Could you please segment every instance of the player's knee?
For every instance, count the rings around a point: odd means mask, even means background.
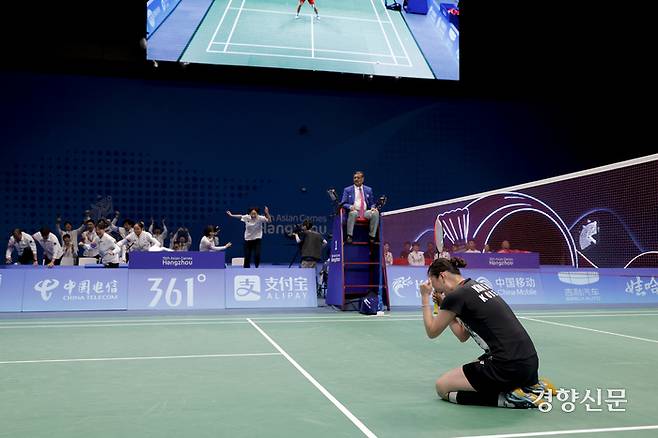
[[[445,400],[447,400],[449,391],[442,378],[438,378],[436,381],[435,386],[438,396]]]
[[[349,212],[349,216],[353,217],[357,217],[358,216],[358,212],[354,210],[353,210]]]

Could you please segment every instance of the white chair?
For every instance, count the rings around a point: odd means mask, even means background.
[[[62,257],[60,262],[60,266],[74,266],[74,261],[75,261],[73,257]]]
[[[81,266],[83,266],[89,264],[97,264],[98,262],[96,258],[90,257],[81,257],[80,256],[78,265]]]

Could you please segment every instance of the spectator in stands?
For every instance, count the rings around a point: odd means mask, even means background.
[[[322,249],[327,243],[327,242],[320,233],[312,229],[314,224],[308,219],[302,223],[302,230],[300,234],[294,233],[292,235],[298,244],[301,244],[301,268],[315,268],[318,261],[322,261]]]
[[[380,217],[379,212],[375,206],[375,201],[372,188],[364,185],[364,173],[361,171],[356,171],[353,176],[353,185],[346,187],[343,192],[341,203],[342,207],[348,211],[347,225],[346,230],[346,243],[352,243],[353,231],[357,218],[366,219],[369,221],[369,239],[372,244],[375,241]]]
[[[497,252],[500,253],[511,253],[515,251],[511,250],[510,242],[506,240],[504,240],[501,244],[501,249]]]
[[[411,242],[410,241],[406,241],[403,245],[403,249],[400,254],[400,258],[402,258],[407,259],[410,252],[411,252],[412,248]]]
[[[33,238],[43,249],[44,260],[43,264],[49,267],[52,267],[60,264],[60,260],[62,256],[62,248],[56,236],[52,233],[50,231],[49,227],[43,226],[39,232],[33,234]]]
[[[199,246],[199,252],[210,252],[223,251],[231,247],[233,243],[229,242],[223,246],[216,246],[215,241],[216,227],[212,225],[208,225],[204,230]]]
[[[160,246],[165,247],[165,240],[167,236],[167,228],[165,222],[166,217],[162,219],[162,228],[158,227],[154,227],[154,219],[155,218],[151,217],[151,222],[148,231],[152,234],[154,238],[160,242]]]
[[[482,253],[491,253],[490,247],[489,244],[485,244],[484,249],[483,247]]]
[[[12,235],[9,240],[6,252],[6,264],[12,264],[12,254],[14,250],[16,251],[18,258],[17,262],[23,265],[30,265],[28,264],[38,265],[36,244],[32,236],[24,232],[19,227],[13,230]]]
[[[384,254],[384,258],[386,266],[389,266],[393,264],[393,256],[391,251],[390,250],[390,243],[385,241],[383,249]]]
[[[248,214],[242,215],[235,215],[228,211],[227,216],[239,219],[245,223],[244,244],[244,268],[249,268],[252,254],[254,255],[254,262],[256,269],[260,265],[261,245],[263,233],[263,223],[271,223],[272,220],[267,206],[264,206],[264,212],[265,216],[259,215],[259,208],[253,207],[248,210]]]
[[[428,242],[426,251],[424,253],[424,257],[430,261],[430,263],[439,256],[435,245],[433,242]]]
[[[469,240],[467,246],[465,253],[480,253],[480,251],[476,248],[476,244],[474,240]]]
[[[412,248],[412,252],[408,256],[408,262],[410,266],[425,266],[425,260],[424,253],[421,251],[419,242],[414,242]]]

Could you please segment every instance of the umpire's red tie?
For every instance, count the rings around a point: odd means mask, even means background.
[[[365,218],[365,200],[362,186],[360,186],[359,189],[361,197],[361,200],[359,210],[359,217],[361,218]]]

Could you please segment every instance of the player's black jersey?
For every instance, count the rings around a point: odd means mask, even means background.
[[[505,301],[487,285],[468,279],[451,292],[447,293],[441,305],[441,309],[452,311],[474,332],[485,342],[493,359],[504,361],[511,361],[524,359],[537,355],[532,341],[528,334]]]

